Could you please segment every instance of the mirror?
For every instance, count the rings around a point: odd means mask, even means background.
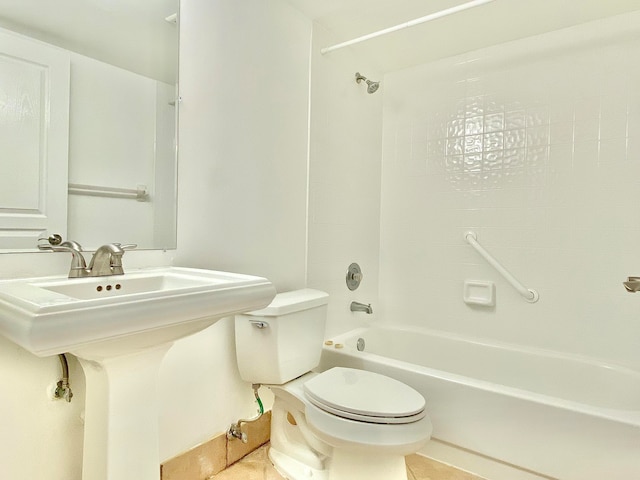
[[[44,200],[41,191],[53,190],[51,176],[45,176],[46,167],[34,167],[31,173],[17,154],[0,157],[0,166],[6,179],[0,199],[0,231],[10,232],[0,242],[0,252],[37,251],[37,238],[57,233],[78,242],[88,251],[108,242],[135,243],[142,249],[168,249],[176,247],[177,103],[178,33],[178,0],[6,0],[0,11],[0,32],[8,42],[24,42],[64,53],[69,58],[68,99],[68,130],[62,130],[68,142],[64,164],[59,168],[63,194],[60,201]],[[15,57],[10,46],[0,53],[0,147],[9,142],[17,143],[15,132],[7,127],[6,106],[22,102],[21,108],[47,111],[50,102],[36,92],[33,96],[41,105],[12,100],[7,96],[11,86],[18,84],[12,69]],[[16,227],[10,191],[14,191],[19,198],[15,203],[26,204],[29,190],[20,179],[31,175],[36,178],[32,203],[48,208],[61,207],[63,222],[54,226]],[[20,142],[30,144],[26,136]]]

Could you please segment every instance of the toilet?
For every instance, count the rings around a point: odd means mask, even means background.
[[[311,372],[320,362],[326,321],[328,294],[311,288],[278,294],[267,308],[235,316],[237,362],[242,379],[253,384],[262,384],[269,387],[275,396],[272,411],[270,459],[278,471],[288,480],[407,480],[404,456],[416,452],[430,439],[432,428],[422,395],[400,381],[372,372],[349,368],[335,367],[321,373]]]

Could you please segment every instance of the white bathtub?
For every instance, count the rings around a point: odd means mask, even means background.
[[[546,351],[489,343],[428,330],[376,327],[356,330],[332,339],[334,343],[345,347],[325,346],[320,369],[343,366],[375,371],[403,381],[425,395],[434,430],[433,438],[468,451],[544,476],[564,480],[640,480],[640,372],[593,360]],[[359,338],[364,339],[365,351],[357,351],[356,344]]]

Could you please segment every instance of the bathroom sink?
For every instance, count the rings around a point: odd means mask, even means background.
[[[263,278],[224,272],[174,267],[133,270],[122,275],[70,279],[65,276],[31,278],[0,281],[0,332],[14,342],[36,355],[43,356],[68,352],[87,357],[87,352],[103,357],[122,354],[181,338],[204,328],[222,317],[266,306],[276,294],[271,282]]]
[[[65,276],[18,279],[0,281],[0,333],[35,355],[45,356],[69,352],[77,356],[85,375],[86,385],[83,466],[82,479],[87,480],[160,480],[158,417],[159,411],[158,382],[159,372],[163,359],[175,340],[202,330],[223,317],[266,307],[275,295],[275,288],[266,278],[215,271],[173,267],[133,270],[121,275],[69,279]]]

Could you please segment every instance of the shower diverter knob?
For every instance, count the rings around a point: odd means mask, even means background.
[[[349,290],[354,290],[358,288],[363,277],[362,271],[357,263],[352,263],[349,267],[346,276],[346,283]]]

